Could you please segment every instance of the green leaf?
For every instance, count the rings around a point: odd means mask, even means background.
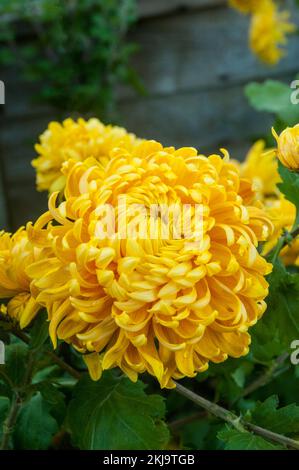
[[[3,424],[6,418],[8,411],[10,402],[9,398],[0,396],[0,442],[2,437],[3,431]]]
[[[100,381],[94,382],[87,376],[83,377],[74,389],[73,397],[68,410],[68,423],[74,444],[81,449],[96,450],[102,449],[109,450],[117,449],[122,450],[157,449],[164,448],[170,435],[165,424],[161,419],[164,417],[165,409],[162,397],[157,395],[147,395],[144,391],[144,384],[140,381],[133,383],[126,377],[116,377],[111,373],[106,372]]]
[[[33,349],[37,349],[39,348],[45,343],[49,336],[49,326],[47,320],[47,315],[45,311],[41,311],[37,316],[31,329],[30,334],[30,347]]]
[[[65,395],[55,386],[51,383],[45,382],[37,383],[35,387],[40,392],[42,396],[45,401],[49,406],[49,410],[51,414],[56,420],[60,425],[64,419],[66,412]]]
[[[56,421],[50,413],[50,406],[44,399],[39,391],[37,394],[33,396],[27,404],[25,404],[20,413],[17,422],[13,438],[16,449],[39,450],[48,449],[51,443],[53,437],[58,430],[58,425]]]
[[[205,440],[210,430],[211,424],[208,420],[204,419],[206,420],[195,421],[191,423],[184,425],[181,431],[182,442],[184,448],[190,448],[198,450],[201,450],[205,448]]]
[[[271,443],[259,436],[253,434],[249,432],[241,432],[233,428],[226,425],[224,429],[217,433],[217,438],[225,442],[225,450],[280,450],[285,448]]]
[[[278,408],[279,401],[277,396],[271,396],[263,402],[258,402],[255,409],[252,413],[252,420],[258,425],[277,433],[284,434],[290,434],[299,432],[299,407],[295,404],[291,404],[281,408]]]
[[[272,273],[267,277],[270,285],[269,294],[266,300],[267,305],[267,309],[263,317],[251,331],[252,337],[252,351],[255,358],[261,361],[270,360],[275,356],[289,350],[291,342],[299,337],[299,311],[298,307],[299,297],[299,276],[296,272],[292,274],[288,272],[279,259],[277,259],[274,264]]]
[[[254,82],[249,84],[245,87],[245,94],[249,101],[252,107],[259,111],[264,111],[276,114],[279,118],[289,125],[295,125],[299,120],[299,107],[292,104],[291,99],[291,95],[294,90],[291,89],[289,85],[275,80],[267,80],[263,83],[258,83]]]
[[[298,173],[291,171],[285,167],[279,162],[278,170],[282,180],[278,185],[279,190],[284,194],[286,198],[296,206],[297,210],[297,216],[295,221],[294,226],[297,226],[299,222],[299,177]]]
[[[5,349],[5,365],[0,366],[0,370],[1,370],[9,377],[11,382],[16,386],[21,386],[24,381],[26,375],[26,371],[28,354],[28,348],[26,344],[20,343],[14,343],[9,345]]]

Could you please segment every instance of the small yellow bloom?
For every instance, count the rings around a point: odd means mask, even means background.
[[[296,216],[296,207],[282,195],[278,189],[277,185],[281,180],[278,170],[278,166],[275,149],[265,149],[265,142],[259,139],[252,147],[248,153],[243,163],[236,163],[240,169],[242,177],[247,178],[251,181],[256,200],[262,203],[267,214],[274,226],[274,230],[264,245],[263,250],[263,254],[268,254],[276,244],[284,229],[291,230]]]
[[[109,159],[109,152],[115,147],[122,147],[130,150],[139,141],[133,134],[129,134],[124,128],[108,125],[107,127],[97,119],[93,118],[86,121],[81,118],[76,121],[69,119],[64,120],[62,124],[57,122],[51,122],[46,130],[40,137],[40,142],[34,146],[39,156],[31,162],[36,171],[37,190],[41,191],[46,190],[50,193],[63,190],[65,183],[65,178],[61,171],[62,163],[71,158],[77,161],[83,161],[89,157],[95,157],[104,167]]]
[[[20,327],[24,328],[30,323],[37,313],[40,307],[34,299],[30,291],[30,280],[26,273],[26,267],[39,258],[40,250],[34,247],[28,239],[26,231],[21,227],[14,235],[3,232],[0,233],[0,299],[10,299],[7,305],[7,313],[10,317],[15,319],[20,323]]]
[[[262,0],[259,7],[253,14],[251,19],[250,34],[250,45],[253,52],[264,62],[270,65],[276,65],[286,52],[280,47],[287,44],[287,34],[294,32],[296,28],[295,25],[289,22],[289,12],[285,11],[280,12],[275,3],[271,0]]]
[[[282,164],[286,167],[292,170],[299,170],[299,123],[293,127],[288,127],[278,136],[273,129],[273,134],[277,141],[277,155]]]
[[[264,140],[259,140],[253,144],[240,168],[242,177],[251,179],[253,183],[253,189],[258,200],[264,202],[266,198],[272,197],[279,194],[277,185],[280,181],[280,177],[278,172],[278,168],[275,149],[266,149]]]
[[[228,356],[237,357],[247,354],[250,342],[249,327],[255,324],[265,311],[268,285],[264,277],[272,268],[257,251],[258,242],[267,239],[272,229],[271,222],[256,202],[249,181],[240,177],[238,168],[230,162],[226,151],[225,158],[215,155],[205,157],[192,148],[163,148],[161,144],[152,141],[139,143],[131,151],[115,147],[105,167],[95,158],[80,161],[70,160],[65,163],[62,170],[66,178],[65,200],[59,204],[55,193],[49,198],[49,209],[33,227],[30,223],[27,228],[31,243],[38,249],[44,249],[44,257],[28,266],[26,273],[31,279],[31,289],[37,302],[47,308],[50,322],[49,327],[50,336],[55,347],[58,338],[71,344],[83,354],[92,378],[97,379],[103,370],[119,366],[133,382],[145,371],[156,377],[162,387],[174,387],[173,379],[193,377],[199,372],[206,370],[210,361],[217,363],[226,360]],[[188,228],[195,229],[198,214],[192,209],[196,203],[202,206],[203,230],[200,243],[193,230],[184,237],[162,237],[165,219],[158,210],[154,215],[154,233],[157,237],[151,238],[149,218],[145,217],[145,237],[136,238],[129,235],[123,238],[118,220],[116,224],[114,236],[101,236],[101,206],[105,204],[124,215],[118,204],[120,196],[129,206],[135,204],[148,208],[156,204],[188,206],[190,215]],[[128,212],[127,227],[137,219]]]
[[[257,10],[262,2],[264,0],[229,0],[229,5],[243,13],[251,13]]]

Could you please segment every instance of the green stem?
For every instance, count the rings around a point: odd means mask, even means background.
[[[274,361],[272,365],[267,369],[265,373],[260,376],[246,387],[241,395],[243,397],[244,397],[252,393],[261,387],[265,386],[266,385],[274,378],[276,378],[277,374],[275,374],[281,366],[289,356],[289,353],[285,352],[278,357]]]
[[[51,351],[45,351],[46,354],[60,367],[66,371],[72,376],[78,380],[81,376],[80,372],[75,369],[71,366],[63,361],[60,357],[53,352]],[[28,336],[23,332],[14,326],[11,330],[11,331],[14,335],[23,341],[24,343],[29,344],[30,340]]]
[[[10,438],[14,430],[15,424],[20,410],[22,406],[22,400],[20,395],[16,392],[14,392],[9,412],[7,417],[3,425],[3,433],[1,442],[0,446],[0,450],[8,450],[9,448]]]
[[[196,404],[215,416],[225,421],[241,432],[251,431],[258,435],[263,437],[269,440],[289,447],[293,449],[299,450],[299,442],[295,440],[273,432],[248,422],[247,421],[222,407],[206,399],[186,388],[175,381],[176,387],[176,391],[183,396]]]

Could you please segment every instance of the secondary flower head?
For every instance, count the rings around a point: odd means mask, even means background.
[[[134,381],[139,374],[147,371],[158,379],[162,387],[173,387],[172,378],[191,377],[207,368],[209,361],[222,362],[229,356],[236,357],[247,354],[250,342],[248,328],[256,323],[266,308],[264,300],[268,291],[268,285],[264,277],[272,268],[257,251],[258,242],[266,239],[271,231],[271,223],[258,205],[254,204],[250,183],[240,178],[237,166],[215,154],[208,157],[200,155],[192,148],[163,148],[158,142],[143,142],[130,151],[118,148],[113,151],[104,170],[96,159],[89,159],[83,162],[69,161],[62,167],[66,177],[65,200],[57,206],[57,193],[52,195],[49,201],[49,211],[28,230],[32,243],[53,253],[27,268],[36,301],[47,308],[50,322],[50,335],[55,346],[58,338],[68,342],[83,353],[92,377],[98,379],[102,370],[118,366]],[[182,237],[162,236],[165,226],[170,219],[172,229],[177,215],[169,218],[158,209],[150,218],[148,209],[157,204],[161,207],[187,208],[187,230]],[[120,220],[117,216],[112,231],[103,235],[103,204],[118,216],[126,216],[127,235],[123,236]],[[201,206],[201,224],[200,239],[196,230],[198,219],[195,205]],[[146,232],[140,237],[131,236],[138,222]],[[141,216],[137,209],[141,206],[147,210]],[[126,205],[126,211],[119,204],[120,198]]]
[[[288,127],[278,136],[273,129],[273,134],[277,141],[277,155],[282,164],[286,167],[292,170],[299,170],[299,123],[293,127]]]
[[[296,207],[282,195],[278,189],[277,185],[281,180],[278,170],[278,163],[275,149],[265,149],[265,142],[259,139],[251,148],[246,157],[244,162],[240,164],[236,162],[240,169],[241,176],[250,180],[253,188],[256,200],[262,202],[264,208],[274,227],[274,230],[263,247],[263,253],[267,254],[276,244],[284,229],[290,230],[295,220],[296,214]]]
[[[229,0],[229,5],[243,13],[251,13],[257,10],[263,0]]]
[[[41,191],[46,190],[50,192],[63,190],[65,183],[65,178],[61,172],[62,163],[71,158],[77,161],[82,161],[89,157],[94,157],[104,166],[109,158],[109,153],[112,148],[120,146],[129,150],[135,145],[138,141],[134,135],[129,133],[124,129],[120,127],[108,125],[106,126],[97,119],[93,118],[86,121],[81,118],[76,121],[69,118],[61,123],[55,122],[51,122],[46,130],[40,137],[40,142],[34,146],[39,156],[31,162],[36,170],[36,176],[37,188]]]
[[[285,11],[280,12],[275,3],[271,0],[262,0],[258,8],[254,13],[251,20],[250,33],[250,46],[254,53],[264,62],[270,65],[274,65],[284,56],[284,50],[280,47],[285,45],[287,41],[287,34],[294,32],[296,28],[295,25],[289,22],[289,12]]]
[[[7,314],[12,318],[16,319],[20,324],[21,328],[26,327],[36,315],[40,307],[31,295],[30,290],[30,280],[26,273],[26,267],[38,259],[41,250],[33,247],[27,236],[25,229],[21,228],[13,235],[5,232],[0,232],[0,299],[10,299],[7,306]]]
[[[275,149],[265,149],[265,143],[263,140],[259,140],[253,144],[246,157],[244,162],[240,165],[240,169],[242,177],[250,179],[253,183],[253,189],[256,197],[260,200],[264,202],[265,198],[272,197],[279,194],[279,192],[276,184],[280,182],[280,177],[278,172],[278,168]]]

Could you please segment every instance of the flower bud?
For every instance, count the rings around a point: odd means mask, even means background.
[[[277,141],[277,154],[279,159],[284,166],[292,170],[299,170],[299,123],[293,127],[288,127],[278,136],[274,129],[272,130],[273,134]]]

